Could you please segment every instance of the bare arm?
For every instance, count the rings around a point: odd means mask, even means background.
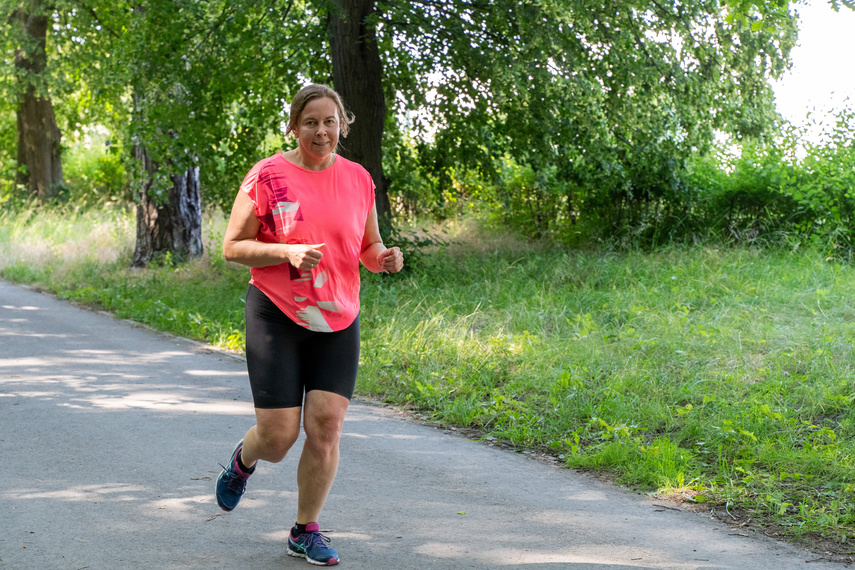
[[[323,254],[319,251],[325,244],[281,244],[260,242],[256,238],[260,229],[261,224],[255,215],[253,202],[245,192],[239,191],[234,203],[223,241],[223,253],[226,260],[235,262],[252,267],[265,267],[285,263],[289,263],[300,270],[308,270],[317,266]]]
[[[360,261],[370,271],[376,273],[385,271],[392,273],[400,271],[403,266],[403,255],[398,247],[386,248],[380,235],[376,205],[371,210],[366,220],[361,252]]]

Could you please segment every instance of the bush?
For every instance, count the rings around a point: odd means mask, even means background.
[[[782,192],[788,195],[797,205],[793,222],[799,233],[809,236],[845,235],[846,242],[851,245],[855,232],[855,147],[855,110],[847,109],[838,113],[834,125],[824,131],[819,143],[804,142],[806,155],[791,178],[786,179]]]
[[[63,174],[66,182],[65,187],[60,194],[60,200],[78,203],[84,205],[92,205],[109,203],[129,203],[132,199],[119,148],[109,140],[107,132],[95,131],[86,134],[67,149],[63,156]]]
[[[11,105],[0,105],[0,204],[5,204],[10,201],[15,193],[17,137],[17,128],[15,112]]]
[[[654,247],[669,243],[718,240],[789,245],[810,241],[833,250],[852,247],[855,227],[855,110],[843,109],[818,141],[812,142],[804,130],[785,124],[774,138],[724,142],[708,152],[683,157],[666,141],[633,147],[632,152],[610,152],[606,147],[596,158],[588,155],[565,160],[569,165],[536,164],[524,157],[497,156],[484,172],[446,164],[429,144],[418,150],[418,160],[409,160],[409,167],[399,169],[401,185],[395,191],[400,200],[412,205],[403,209],[409,219],[413,212],[442,219],[473,211],[503,229],[523,236],[556,238],[565,242],[601,241],[624,247]],[[411,172],[428,169],[427,184]]]
[[[762,143],[754,141],[746,142],[734,150],[721,148],[712,154],[696,157],[689,163],[690,204],[683,234],[699,231],[746,241],[811,241],[849,247],[855,234],[855,149],[852,142],[855,137],[855,121],[852,109],[838,112],[835,122],[816,143],[809,140],[805,131],[788,125],[777,140]]]
[[[786,192],[782,192],[787,180],[792,178],[798,166],[786,145],[765,145],[754,142],[745,142],[737,154],[728,155],[724,150],[718,150],[715,154],[697,158],[690,164],[688,181],[696,203],[690,204],[690,221],[686,230],[693,232],[704,232],[732,238],[742,241],[753,239],[790,228],[797,205]]]

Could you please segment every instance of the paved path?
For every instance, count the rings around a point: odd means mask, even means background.
[[[235,443],[254,421],[243,361],[181,339],[170,338],[0,281],[0,567],[14,569],[223,568],[309,568],[305,561],[286,556],[284,540],[295,515],[296,450],[280,465],[263,464],[252,478],[242,504],[230,514],[223,513],[213,501],[213,482]],[[764,537],[742,537],[730,528],[701,515],[656,507],[657,502],[549,465],[401,419],[391,411],[354,402],[345,424],[340,472],[321,521],[343,558],[341,568],[392,569],[510,568],[527,569],[839,569],[843,566],[816,560],[817,556]]]

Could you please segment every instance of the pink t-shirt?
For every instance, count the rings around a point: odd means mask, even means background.
[[[246,176],[240,188],[252,199],[261,227],[256,239],[267,243],[324,244],[320,265],[311,271],[300,271],[288,263],[260,268],[252,268],[250,282],[262,291],[294,322],[313,331],[330,332],[346,329],[359,314],[359,259],[366,220],[374,203],[374,185],[368,172],[361,166],[338,155],[330,167],[320,171],[307,170],[288,161],[280,151],[272,156],[257,163]]]

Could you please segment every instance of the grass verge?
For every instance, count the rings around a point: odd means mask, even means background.
[[[841,560],[851,556],[855,517],[853,350],[855,346],[855,273],[850,266],[812,252],[714,247],[671,248],[652,253],[569,250],[555,246],[484,239],[458,233],[456,243],[420,256],[418,266],[399,276],[363,274],[363,349],[358,394],[415,410],[437,422],[461,426],[520,448],[547,450],[572,467],[597,470],[641,491],[669,493],[695,505],[773,535],[823,541]],[[243,341],[243,301],[249,271],[220,261],[217,254],[223,216],[210,216],[205,225],[210,257],[184,266],[128,270],[133,226],[126,213],[104,212],[0,214],[0,274],[5,279],[38,285],[67,299],[96,305],[160,329],[240,351]]]

